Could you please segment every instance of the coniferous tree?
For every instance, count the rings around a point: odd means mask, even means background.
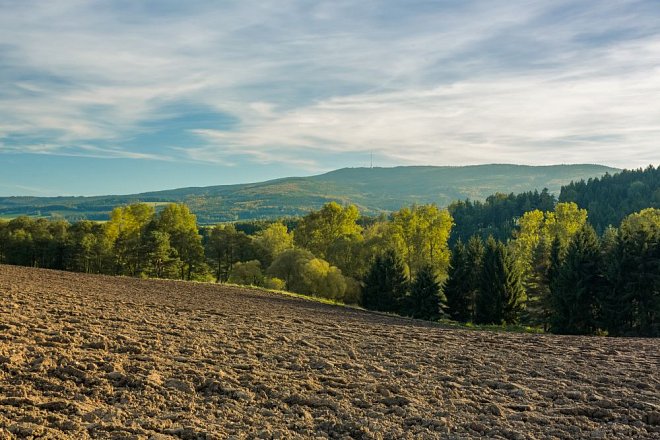
[[[483,258],[485,249],[483,241],[479,235],[473,235],[469,240],[467,246],[467,261],[471,270],[468,273],[466,279],[466,284],[468,293],[468,297],[470,301],[469,308],[469,321],[474,321],[476,306],[476,299],[480,286],[480,280]]]
[[[409,283],[406,275],[404,266],[400,258],[393,250],[389,250],[375,259],[364,281],[363,296],[362,295],[363,306],[369,309],[378,310],[388,312],[397,312],[401,311],[402,303],[408,291]]]
[[[468,260],[468,251],[464,244],[459,240],[454,247],[450,261],[450,265],[447,278],[444,284],[443,291],[446,298],[447,306],[447,312],[452,319],[462,322],[468,322],[471,318],[471,311],[472,301],[470,287],[468,280],[472,269]]]
[[[585,225],[572,239],[566,251],[565,256],[553,283],[551,328],[554,333],[577,334],[593,334],[598,328],[599,318],[599,305],[603,292],[603,278],[601,265],[600,244],[594,229],[589,225]]]
[[[503,244],[490,236],[486,243],[482,266],[480,288],[477,296],[475,322],[482,324],[493,324],[516,323],[524,306],[525,294],[521,282],[520,275],[513,260],[507,256],[506,249]]]
[[[649,208],[626,217],[620,227],[619,248],[616,256],[618,263],[617,278],[614,284],[614,292],[610,295],[605,310],[616,310],[618,313],[609,319],[605,324],[616,334],[624,334],[644,336],[660,336],[660,209]]]
[[[406,298],[406,313],[413,317],[418,319],[433,320],[439,319],[444,313],[442,309],[446,300],[440,289],[440,285],[435,274],[435,270],[431,265],[421,267],[410,287],[410,294]]]

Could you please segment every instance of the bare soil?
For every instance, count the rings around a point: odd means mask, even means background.
[[[583,438],[660,438],[660,341],[651,339],[624,339],[500,333],[444,328],[438,325],[332,306],[255,290],[203,284],[96,276],[5,266],[0,266],[0,438],[234,439],[357,438],[371,439],[442,438],[570,439]]]

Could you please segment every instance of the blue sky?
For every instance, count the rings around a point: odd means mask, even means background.
[[[373,151],[375,165],[522,163],[526,164],[599,163],[623,168],[660,164],[660,4],[655,0],[585,0],[521,1],[517,0],[359,1],[224,1],[0,0],[0,195],[94,195],[256,181],[285,176],[314,174],[342,167],[367,166]]]

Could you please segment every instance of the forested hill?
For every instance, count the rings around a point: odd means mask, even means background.
[[[588,210],[590,222],[598,232],[602,232],[608,225],[618,226],[622,219],[628,215],[646,208],[660,208],[660,167],[649,166],[645,169],[629,170],[624,170],[620,173],[612,175],[608,174],[599,178],[595,178],[584,181],[577,181],[562,187],[559,202],[576,202],[580,207]]]
[[[0,197],[0,217],[15,217],[21,215],[52,217],[60,216],[70,220],[86,219],[106,220],[110,211],[116,206],[136,202],[158,203],[185,202],[197,216],[200,223],[205,224],[243,219],[272,218],[304,214],[330,201],[356,204],[365,215],[392,211],[413,203],[435,203],[445,207],[452,201],[465,199],[482,200],[496,192],[517,193],[538,189],[548,188],[550,192],[558,194],[562,186],[574,181],[602,176],[620,170],[598,165],[569,165],[533,166],[497,164],[457,167],[418,166],[386,168],[346,168],[315,176],[278,179],[260,183],[187,188],[120,196],[70,197]]]

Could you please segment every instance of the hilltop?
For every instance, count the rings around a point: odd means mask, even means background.
[[[88,219],[104,221],[115,206],[138,202],[156,203],[185,202],[197,216],[201,225],[224,221],[271,218],[302,215],[331,201],[357,205],[363,213],[371,215],[392,211],[413,203],[435,203],[443,207],[455,200],[464,199],[482,200],[495,192],[516,193],[546,188],[557,195],[562,185],[619,171],[614,168],[598,165],[567,165],[535,166],[496,164],[455,167],[417,166],[386,168],[346,168],[315,176],[284,178],[258,183],[185,188],[129,195],[117,195],[86,197],[0,197],[0,217],[12,217],[23,215],[50,217],[60,216],[70,220]]]

